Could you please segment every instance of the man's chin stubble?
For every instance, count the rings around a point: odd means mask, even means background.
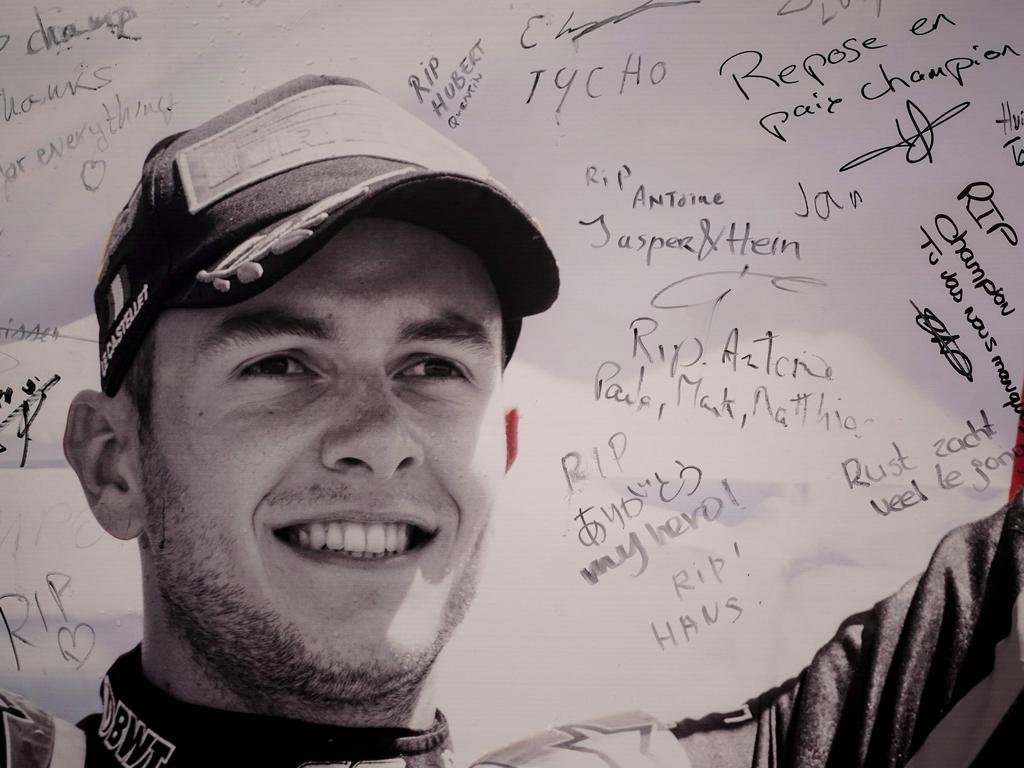
[[[165,540],[165,531],[180,529],[174,523],[190,513],[180,505],[185,496],[183,485],[174,478],[151,440],[144,455],[145,496],[151,519],[140,543],[150,542],[146,556],[166,613],[168,630],[177,634],[178,646],[187,648],[197,668],[206,672],[206,682],[242,711],[323,722],[337,719],[331,713],[348,713],[383,723],[402,722],[405,714],[415,706],[416,697],[452,626],[448,622],[431,645],[418,653],[395,652],[389,662],[368,659],[353,663],[341,657],[341,648],[336,659],[308,648],[299,629],[253,603],[239,586],[225,583],[223,574],[206,571],[196,553],[198,542]]]
[[[150,568],[165,608],[169,631],[177,633],[180,646],[188,649],[197,669],[207,672],[206,682],[218,689],[242,711],[335,724],[395,725],[407,722],[435,659],[465,615],[476,590],[488,529],[483,525],[471,545],[468,559],[448,598],[437,635],[427,647],[417,652],[393,650],[388,660],[366,659],[353,663],[344,657],[344,648],[336,656],[309,648],[299,628],[255,604],[240,586],[227,583],[223,574],[204,570],[202,560],[196,557],[197,542],[166,541],[165,531],[185,528],[176,524],[190,514],[181,501],[187,498],[184,485],[174,477],[153,438],[144,441],[143,457],[146,501],[151,518],[142,539],[160,543],[149,547]],[[228,542],[206,542],[207,551],[228,551]]]
[[[417,696],[441,647],[440,637],[433,647],[417,654],[396,652],[388,664],[372,658],[352,664],[308,648],[297,628],[242,602],[237,589],[209,583],[209,579],[198,576],[178,583],[172,593],[163,583],[159,586],[171,621],[199,667],[209,673],[209,679],[246,712],[335,724],[368,725],[392,725],[406,722],[416,702]],[[182,590],[188,599],[179,600]]]

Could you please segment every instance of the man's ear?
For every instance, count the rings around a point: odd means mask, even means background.
[[[517,456],[518,440],[518,413],[517,409],[513,408],[505,412],[506,455],[506,473],[510,470]]]
[[[145,503],[140,480],[135,412],[124,398],[111,398],[99,392],[85,389],[74,397],[69,410],[64,439],[65,456],[77,475],[87,500],[98,522],[109,533],[119,539],[133,539],[143,531]]]

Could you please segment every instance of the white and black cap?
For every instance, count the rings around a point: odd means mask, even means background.
[[[165,138],[148,153],[137,188],[115,221],[103,258],[94,300],[100,327],[100,365],[103,392],[115,395],[136,353],[161,309],[236,304],[261,292],[302,263],[357,214],[400,219],[441,233],[478,253],[494,282],[504,318],[507,356],[514,347],[523,317],[545,311],[556,299],[559,283],[558,268],[538,224],[474,157],[360,81],[330,76],[303,76],[252,99],[191,130]]]

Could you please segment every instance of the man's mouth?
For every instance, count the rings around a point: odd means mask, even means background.
[[[365,523],[346,521],[318,521],[281,528],[276,533],[278,537],[299,549],[331,552],[355,558],[374,559],[398,556],[425,543],[432,537],[431,533],[407,523]]]

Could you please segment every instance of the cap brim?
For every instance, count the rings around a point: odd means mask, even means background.
[[[312,228],[308,236],[283,252],[268,251],[259,257],[262,276],[252,282],[231,281],[229,290],[218,290],[212,283],[191,278],[163,304],[167,307],[223,306],[240,302],[261,292],[306,261],[354,217],[367,216],[398,219],[437,231],[478,254],[491,276],[505,317],[520,318],[545,311],[556,299],[559,287],[557,264],[536,222],[510,197],[496,186],[468,176],[410,168],[408,173],[396,175],[369,186],[366,192],[333,209]],[[282,221],[301,214],[304,208],[280,219],[247,240],[254,240],[275,231]],[[213,264],[199,265],[208,270]]]

